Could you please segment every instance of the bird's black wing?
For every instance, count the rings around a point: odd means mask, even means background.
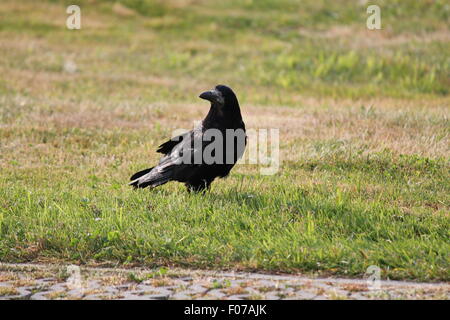
[[[192,133],[192,130],[181,135],[174,137],[170,140],[160,145],[157,150],[158,153],[161,153],[165,155],[169,154],[177,144],[181,143],[186,137]]]
[[[203,144],[202,137],[202,128],[201,126],[182,135],[184,140],[180,141],[176,141],[170,151],[167,151],[166,155],[160,159],[159,164],[146,173],[140,176],[130,182],[130,185],[142,188],[148,186],[154,187],[165,183],[171,180],[175,180],[179,181],[188,177],[196,166],[193,161],[197,154],[201,156],[202,148],[194,147],[199,145],[199,143],[194,143],[194,140],[200,141],[200,146]],[[171,144],[172,140],[171,140],[161,145],[159,149],[166,151]],[[188,158],[188,163],[185,163]]]

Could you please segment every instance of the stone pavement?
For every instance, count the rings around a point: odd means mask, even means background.
[[[312,278],[295,275],[276,275],[242,272],[230,272],[160,268],[155,270],[139,268],[127,269],[95,268],[61,265],[17,264],[0,264],[0,299],[165,299],[268,299],[272,300],[287,299],[450,299],[450,283],[420,283],[397,281],[381,281],[377,283],[368,283],[365,279]]]

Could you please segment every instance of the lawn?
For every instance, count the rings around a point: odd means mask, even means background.
[[[360,277],[371,264],[381,267],[383,278],[450,281],[450,25],[450,7],[447,1],[373,1],[381,6],[382,30],[366,30],[366,1],[280,0],[208,1],[204,0],[134,1],[75,1],[81,8],[82,30],[67,30],[65,8],[73,1],[1,0],[0,11],[0,262],[57,262],[189,267],[312,273]],[[181,184],[171,183],[153,190],[131,190],[127,185],[130,174],[154,164],[159,158],[154,150],[178,128],[189,129],[208,112],[208,105],[196,96],[219,83],[229,84],[238,95],[247,128],[280,128],[281,168],[274,176],[262,176],[258,165],[238,164],[227,179],[215,181],[206,195],[189,194]]]

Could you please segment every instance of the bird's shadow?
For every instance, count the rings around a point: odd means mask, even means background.
[[[188,192],[186,188],[180,188],[175,191],[171,188],[156,188],[148,190],[150,193],[159,197],[165,197],[169,198],[181,196],[188,201],[196,199],[201,201],[201,203],[218,204],[235,204],[241,207],[245,207],[256,211],[268,206],[272,206],[279,207],[284,205],[286,201],[277,197],[274,197],[268,194],[261,194],[252,190],[247,191],[240,186],[232,187],[223,191],[216,190],[213,188],[203,192]]]
[[[233,203],[243,207],[249,208],[253,210],[258,210],[270,204],[274,205],[273,204],[274,201],[277,202],[277,198],[270,198],[264,195],[252,192],[244,192],[238,188],[232,189],[222,193],[217,193],[212,191],[208,191],[207,196],[211,201],[221,203]]]

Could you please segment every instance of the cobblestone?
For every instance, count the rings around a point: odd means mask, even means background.
[[[269,300],[288,299],[305,299],[309,300],[328,299],[450,299],[450,283],[421,283],[397,281],[380,281],[380,290],[371,290],[365,279],[321,278],[311,278],[300,275],[274,275],[257,273],[170,269],[151,270],[139,268],[131,269],[94,268],[72,266],[54,265],[0,264],[0,299],[30,299],[37,300],[60,299],[181,299],[265,299]]]

